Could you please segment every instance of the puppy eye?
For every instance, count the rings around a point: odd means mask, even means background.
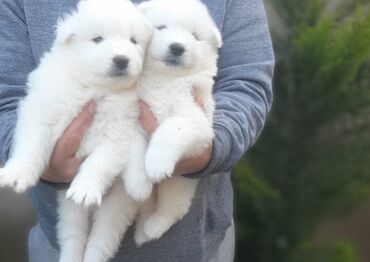
[[[165,25],[159,25],[161,26],[157,26],[156,29],[161,30],[165,29],[168,27]]]
[[[132,43],[136,45],[137,44],[137,40],[135,38],[131,38],[130,41]]]
[[[92,39],[93,42],[95,43],[99,43],[103,41],[105,39],[101,36],[99,36],[97,37]]]
[[[197,40],[199,41],[200,40],[197,34],[196,33],[192,33],[193,37]]]

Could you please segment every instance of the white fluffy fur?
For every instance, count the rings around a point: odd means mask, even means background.
[[[152,0],[141,5],[140,8],[156,28],[149,46],[143,73],[139,80],[138,89],[140,98],[148,104],[160,123],[159,127],[152,136],[149,144],[142,143],[141,154],[134,155],[139,159],[145,158],[145,168],[148,176],[154,182],[160,182],[154,195],[142,205],[136,227],[135,240],[139,245],[147,241],[160,238],[167,230],[188,212],[199,181],[184,178],[180,176],[172,177],[175,166],[179,160],[196,155],[209,146],[213,138],[212,119],[214,108],[214,104],[212,96],[213,78],[216,74],[217,68],[218,49],[221,45],[221,36],[209,14],[206,7],[199,0]],[[170,46],[175,43],[182,46],[186,49],[181,56],[171,55]],[[193,87],[205,105],[205,112],[196,104],[192,93]]]
[[[150,107],[161,124],[148,142],[138,122],[138,115],[136,82],[142,70],[146,47],[153,29],[129,1],[117,0],[88,0],[79,2],[77,11],[64,19],[58,24],[56,40],[51,50],[43,57],[39,66],[29,77],[28,95],[20,102],[12,155],[4,168],[0,170],[0,186],[10,186],[19,193],[36,184],[47,165],[56,142],[68,125],[89,100],[97,100],[97,111],[94,122],[84,138],[76,156],[86,158],[68,191],[59,193],[59,219],[57,230],[61,249],[60,262],[105,262],[114,255],[127,228],[133,221],[139,207],[137,200],[147,200],[141,205],[134,239],[139,244],[161,237],[169,228],[187,213],[199,181],[171,176],[177,162],[184,158],[197,155],[211,143],[213,137],[212,120],[214,105],[212,97],[213,77],[216,73],[217,51],[221,44],[221,37],[205,6],[199,0],[153,0],[142,4],[140,8],[154,26],[158,27],[151,42],[145,62],[144,71],[139,81],[139,95]],[[118,55],[127,57],[130,61],[126,71],[119,70],[114,66],[113,59]],[[181,44],[186,50],[181,57],[174,58],[169,55],[169,46],[173,43]],[[196,104],[192,92],[193,88],[204,103],[206,113]],[[91,40],[101,36],[105,39],[97,44]],[[152,195],[152,184],[156,182],[160,182]]]
[[[15,132],[13,152],[5,167],[0,170],[0,185],[12,187],[19,193],[36,184],[49,162],[51,154],[57,140],[85,104],[91,100],[97,100],[97,110],[94,122],[87,132],[77,153],[78,157],[86,159],[81,166],[77,175],[67,192],[61,192],[59,196],[60,207],[59,212],[58,234],[61,250],[60,262],[101,262],[106,261],[115,254],[126,229],[132,222],[136,213],[137,205],[126,193],[120,178],[115,179],[127,165],[133,148],[131,142],[140,140],[142,136],[138,119],[136,81],[142,70],[146,47],[152,33],[152,28],[140,11],[135,8],[130,1],[116,0],[89,0],[79,2],[77,11],[66,17],[58,24],[56,40],[50,52],[45,54],[36,70],[30,74],[28,84],[28,94],[19,106],[18,119]],[[147,179],[143,165],[135,165],[135,176],[130,178],[130,184],[139,184],[144,198],[150,194],[152,183]],[[126,69],[119,69],[112,60],[118,56],[124,56],[130,60]],[[101,204],[100,208],[86,208],[76,204],[88,206]],[[102,197],[114,182],[113,187],[103,199]],[[89,224],[89,215],[93,216],[92,225]],[[104,38],[94,41],[98,37]]]

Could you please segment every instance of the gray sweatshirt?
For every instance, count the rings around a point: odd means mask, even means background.
[[[220,51],[219,70],[214,91],[216,106],[214,122],[215,133],[213,157],[207,168],[201,172],[188,176],[202,178],[190,211],[182,220],[171,228],[161,239],[137,248],[132,239],[132,227],[126,235],[116,259],[120,261],[181,262],[207,261],[213,254],[222,240],[225,232],[231,222],[233,214],[233,192],[230,180],[230,171],[245,152],[256,140],[262,129],[272,101],[271,81],[274,63],[274,57],[262,0],[203,0],[222,33],[224,44]],[[43,53],[49,49],[53,43],[55,26],[58,18],[75,7],[77,0],[0,0],[0,164],[5,162],[8,158],[17,117],[17,104],[26,93],[26,81],[28,73],[37,66]],[[37,212],[40,225],[52,246],[58,248],[55,228],[57,217],[56,185],[40,182],[31,192],[32,201]],[[138,3],[142,1],[132,1]]]

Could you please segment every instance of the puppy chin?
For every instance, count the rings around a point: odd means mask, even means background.
[[[178,58],[179,57],[174,57],[170,56],[163,60],[163,63],[168,66],[171,67],[184,67],[184,65],[182,59]]]
[[[162,63],[167,67],[170,69],[174,69],[179,70],[183,69],[184,70],[191,70],[192,68],[192,63],[188,60],[190,59],[186,59],[186,57],[178,57],[170,55],[169,55],[162,59]]]
[[[129,75],[127,71],[128,70],[124,70],[114,69],[115,70],[111,70],[109,74],[110,77],[114,78],[118,78],[129,77]]]

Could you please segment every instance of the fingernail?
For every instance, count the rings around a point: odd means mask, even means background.
[[[95,114],[96,108],[96,103],[94,102],[90,102],[90,104],[88,108],[89,112],[93,114]]]

